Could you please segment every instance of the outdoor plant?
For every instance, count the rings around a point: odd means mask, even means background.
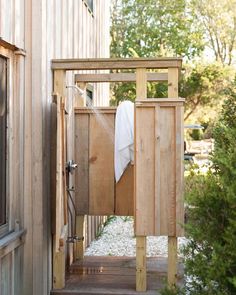
[[[214,129],[215,149],[212,159],[213,165],[206,175],[191,170],[189,175],[186,179],[185,191],[187,207],[187,215],[186,234],[189,241],[187,245],[183,249],[185,269],[185,276],[186,280],[185,285],[182,289],[163,289],[162,295],[186,294],[197,295],[223,295],[236,294],[236,91],[233,87],[227,91],[228,98],[223,106],[220,118]]]
[[[215,151],[212,158],[213,164],[207,175],[197,175],[192,172],[188,177],[188,190],[186,193],[186,198],[188,205],[188,222],[186,226],[186,231],[188,236],[189,242],[183,251],[185,258],[185,270],[188,277],[189,281],[186,287],[188,294],[205,294],[209,295],[222,294],[236,294],[236,93],[233,87],[227,93],[229,97],[225,102],[222,111],[221,116],[214,130],[215,146]]]

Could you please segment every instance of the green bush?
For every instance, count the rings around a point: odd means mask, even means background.
[[[228,93],[229,97],[223,107],[221,117],[214,130],[215,146],[215,151],[212,159],[213,163],[211,170],[205,176],[192,173],[186,178],[186,199],[188,206],[188,221],[186,227],[186,231],[189,242],[185,247],[183,251],[185,258],[185,274],[190,279],[185,289],[185,293],[195,295],[213,295],[236,294],[236,93],[233,88]]]

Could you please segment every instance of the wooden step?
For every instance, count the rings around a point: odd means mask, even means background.
[[[153,294],[158,295],[160,290],[164,287],[167,275],[167,257],[153,257],[147,258],[147,292],[135,292],[135,269],[136,265],[134,257],[121,257],[103,256],[105,257],[97,256],[86,256],[83,261],[76,262],[70,266],[66,275],[66,285],[64,289],[51,291],[51,295],[69,295],[67,294],[75,295],[84,294],[88,295],[101,294],[108,295],[112,294],[117,295],[126,295],[141,294],[151,295]],[[179,262],[178,282],[181,284],[183,275],[183,266],[181,262]]]

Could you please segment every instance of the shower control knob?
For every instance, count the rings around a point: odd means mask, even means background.
[[[67,164],[66,168],[69,173],[73,173],[73,172],[78,166],[78,164],[73,161],[75,160],[69,160],[67,163]]]

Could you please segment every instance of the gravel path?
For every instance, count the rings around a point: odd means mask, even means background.
[[[133,223],[133,219],[129,217],[116,217],[105,226],[101,235],[97,240],[93,241],[89,247],[85,250],[85,255],[90,256],[135,256],[136,252],[136,240],[134,236]],[[162,236],[160,237],[147,237],[147,257],[158,256],[167,256],[167,237]],[[178,238],[178,248],[180,249],[182,245],[186,243],[186,238]]]

